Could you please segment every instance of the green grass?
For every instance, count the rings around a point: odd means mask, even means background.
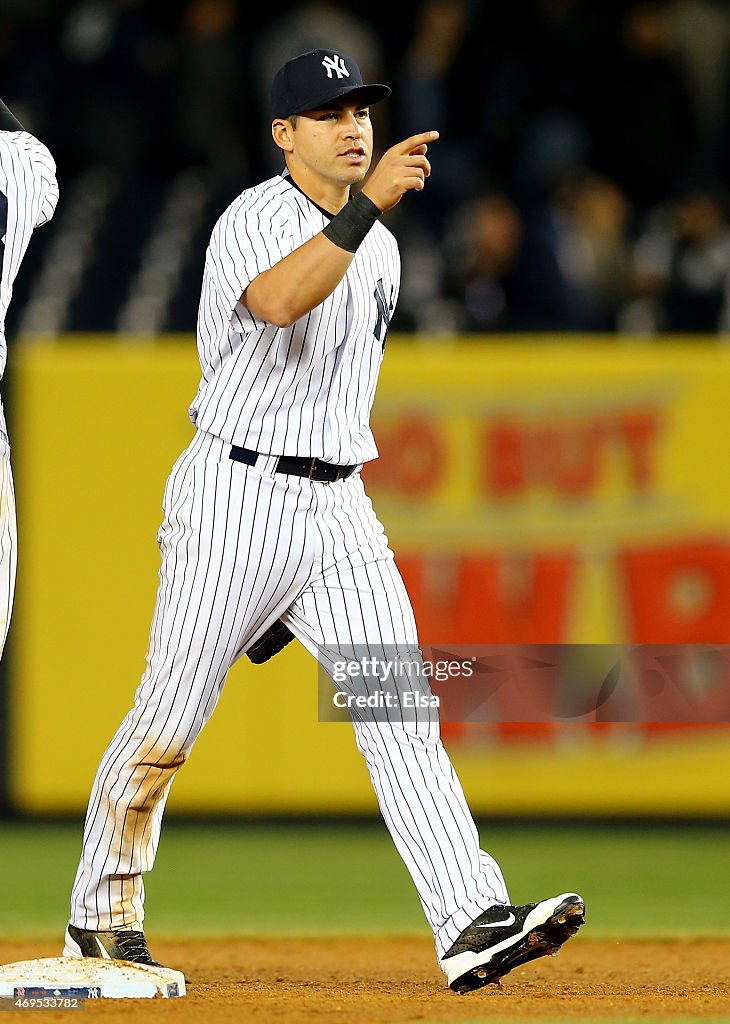
[[[430,934],[414,889],[383,825],[182,824],[169,820],[165,826],[155,869],[146,876],[147,919],[154,934],[248,934],[403,933]],[[691,826],[615,827],[587,825],[481,825],[482,845],[497,857],[505,873],[513,902],[524,902],[573,888],[586,897],[588,922],[584,938],[712,937],[726,935],[730,887],[727,868],[729,830]],[[68,913],[68,898],[80,850],[81,825],[0,823],[0,869],[5,880],[0,916],[0,936],[61,935]]]

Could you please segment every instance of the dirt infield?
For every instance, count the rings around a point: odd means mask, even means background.
[[[730,1018],[730,941],[600,942],[577,938],[567,945],[559,957],[543,959],[519,969],[496,986],[460,997],[449,991],[435,963],[433,948],[428,939],[390,937],[339,939],[226,939],[153,944],[153,952],[165,963],[184,971],[188,982],[188,998],[169,1001],[111,1001],[89,1005],[84,1012],[106,1022],[174,1020],[180,1024],[238,1021],[284,1024],[319,1021],[364,1024],[529,1020],[563,1021],[601,1019],[700,1017]],[[19,943],[0,942],[0,963],[57,955],[58,949],[47,943],[27,941]],[[46,1011],[29,1015],[42,1021],[69,1020],[69,1013]]]

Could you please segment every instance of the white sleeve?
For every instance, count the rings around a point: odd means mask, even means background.
[[[0,134],[0,191],[17,205],[22,206],[26,216],[31,220],[31,229],[46,223],[53,216],[59,196],[55,162],[48,148],[31,134],[25,131],[8,132],[3,130]]]
[[[294,240],[290,211],[278,195],[244,193],[238,202],[231,205],[220,218],[213,231],[209,252],[215,286],[227,317],[231,316],[244,291],[256,277],[273,266],[290,253],[299,243]]]
[[[2,265],[2,278],[3,292],[9,302],[13,284],[34,228],[43,224],[53,216],[58,198],[58,188],[55,172],[55,164],[47,148],[33,136],[24,131],[8,132],[0,130],[0,195],[5,214],[1,235],[4,246]]]

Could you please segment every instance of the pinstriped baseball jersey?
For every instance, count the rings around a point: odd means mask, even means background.
[[[5,318],[12,296],[14,283],[34,229],[48,221],[54,213],[59,193],[55,172],[55,164],[48,149],[29,132],[1,130],[0,135],[0,378],[4,373],[7,357],[5,333]],[[14,490],[8,437],[3,407],[0,400],[0,656],[3,651],[11,616],[15,588],[17,536]]]
[[[5,318],[12,295],[14,282],[34,229],[44,224],[53,216],[59,195],[55,172],[55,163],[47,147],[27,131],[0,131],[0,265],[2,269],[0,284],[0,377],[4,371],[7,353],[4,329]]]
[[[368,423],[390,315],[397,296],[399,263],[395,239],[378,223],[371,228],[339,285],[323,303],[286,330],[258,320],[239,300],[248,283],[324,228],[327,216],[286,178],[279,176],[241,194],[218,221],[207,253],[197,337],[204,378],[190,413],[199,430],[172,470],[164,497],[165,516],[158,536],[163,563],[145,670],[132,708],[112,740],[96,774],[86,819],[83,852],[71,896],[71,924],[86,931],[144,928],[144,872],[153,866],[169,787],[216,706],[229,669],[264,631],[279,620],[327,668],[327,655],[355,644],[396,645],[421,665],[415,619],[404,583],[358,472],[330,485],[279,469],[279,455],[308,455],[351,466],[376,455]],[[497,862],[479,847],[478,834],[459,783],[440,740],[437,719],[401,720],[386,723],[353,722],[357,744],[364,757],[385,821],[413,879],[441,957],[473,919],[495,902],[507,902],[507,889]],[[232,459],[231,444],[260,452],[253,465]]]
[[[264,453],[316,457],[332,463],[354,465],[378,457],[369,421],[390,318],[398,296],[401,263],[395,238],[380,222],[376,223],[363,241],[342,281],[322,303],[291,326],[284,329],[258,319],[239,300],[250,282],[318,233],[332,216],[308,199],[287,176],[277,176],[241,193],[220,217],[213,230],[206,257],[196,335],[203,376],[190,411],[195,426],[230,443]]]

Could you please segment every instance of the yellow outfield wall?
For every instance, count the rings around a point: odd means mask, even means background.
[[[455,342],[390,338],[372,421],[382,456],[363,473],[413,597],[423,643],[529,643],[654,644],[730,643],[730,416],[730,350],[716,340],[684,339],[648,344],[611,339],[465,339]],[[187,413],[200,373],[192,337],[148,340],[82,336],[51,342],[27,338],[12,353],[11,443],[18,501],[19,575],[7,668],[11,693],[12,797],[26,811],[81,812],[101,753],[127,710],[142,672],[159,566],[156,538],[166,475],[193,432]],[[730,811],[730,757],[726,727],[569,726],[446,725],[443,736],[476,813],[725,813]],[[359,812],[377,809],[350,725],[318,722],[316,665],[296,643],[260,668],[243,659],[232,669],[217,710],[172,789],[169,812]]]

